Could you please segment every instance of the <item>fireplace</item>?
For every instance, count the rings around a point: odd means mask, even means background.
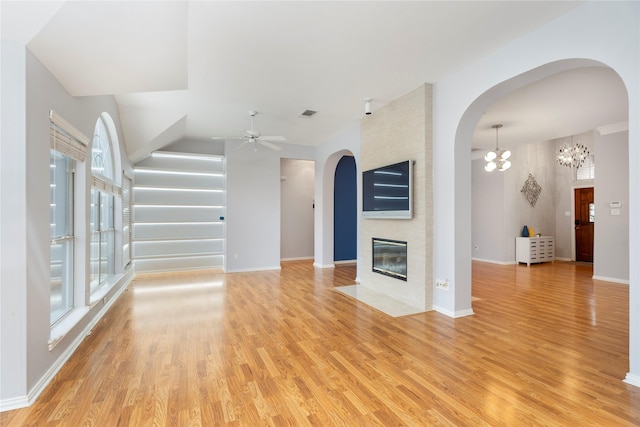
[[[402,241],[390,240],[378,238],[372,238],[372,271],[402,280],[407,282],[407,241]]]

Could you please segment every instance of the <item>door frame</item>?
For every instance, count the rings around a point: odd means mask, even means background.
[[[575,225],[575,189],[588,188],[594,188],[594,199],[595,197],[595,186],[593,180],[584,180],[587,182],[578,184],[575,183],[571,185],[570,198],[571,196],[571,217],[570,224],[571,232],[570,230],[571,242],[571,260],[576,262],[576,248]],[[595,250],[595,239],[594,241],[594,252]],[[594,262],[595,264],[595,257]]]

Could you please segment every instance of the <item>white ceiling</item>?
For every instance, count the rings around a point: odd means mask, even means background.
[[[2,38],[22,40],[73,96],[114,94],[118,103],[128,154],[135,160],[180,138],[207,140],[214,136],[240,135],[249,125],[248,110],[259,110],[255,127],[264,134],[285,136],[290,143],[316,145],[363,118],[363,98],[373,98],[372,112],[426,82],[433,83],[570,10],[580,2],[535,1],[407,2],[229,2],[187,1],[166,2],[140,1],[14,2],[2,1]],[[627,98],[620,80],[611,70],[596,67],[563,73],[512,94],[490,108],[480,122],[472,146],[490,148],[496,144],[491,124],[504,123],[500,141],[528,142],[552,139],[627,120]],[[312,119],[299,116],[307,109],[319,111]]]

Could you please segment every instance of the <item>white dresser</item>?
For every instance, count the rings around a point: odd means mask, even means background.
[[[555,258],[555,237],[545,236],[539,237],[516,237],[516,263],[526,263],[528,267],[532,263],[553,262]]]

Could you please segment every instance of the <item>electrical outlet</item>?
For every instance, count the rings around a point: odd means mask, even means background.
[[[478,244],[474,244],[474,248],[475,250],[479,250],[479,245]]]
[[[436,288],[446,290],[450,289],[449,288],[449,284],[447,280],[445,279],[436,279]]]

